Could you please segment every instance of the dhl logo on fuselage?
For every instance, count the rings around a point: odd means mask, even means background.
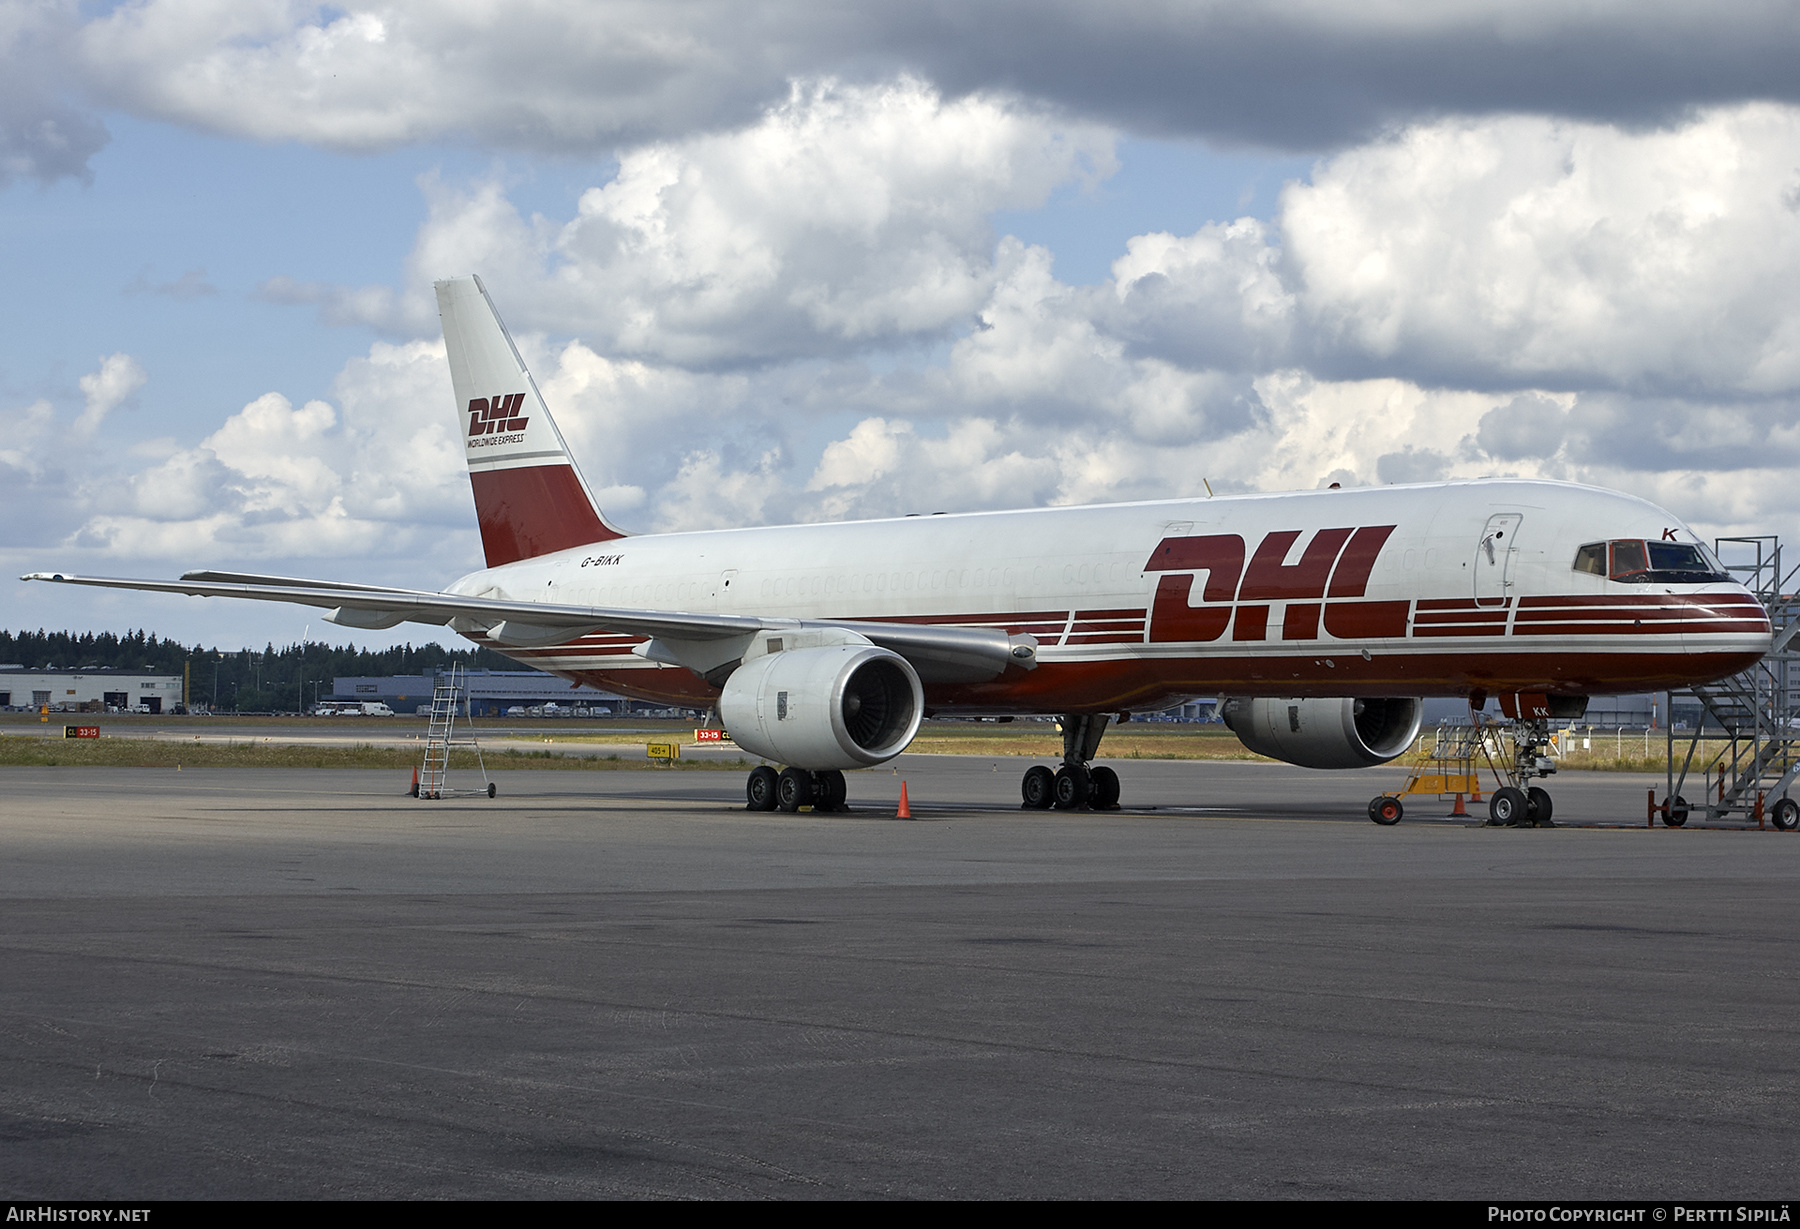
[[[529,417],[516,416],[525,398],[522,392],[509,395],[497,395],[491,398],[475,398],[470,401],[468,407],[470,417],[468,434],[470,438],[525,431]]]
[[[1319,640],[1321,629],[1340,640],[1406,636],[1409,601],[1361,601],[1379,552],[1397,526],[1319,529],[1292,565],[1284,562],[1303,531],[1278,531],[1267,534],[1246,562],[1246,541],[1236,534],[1166,537],[1154,549],[1144,568],[1146,572],[1181,572],[1160,579],[1151,613],[1150,641],[1216,641],[1230,629],[1232,641],[1266,641],[1271,602],[1285,602],[1280,638],[1287,641]],[[1191,606],[1192,592],[1202,570],[1208,575],[1201,596],[1206,605]]]

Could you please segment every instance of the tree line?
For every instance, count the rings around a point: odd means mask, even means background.
[[[139,629],[124,634],[39,631],[0,632],[0,663],[17,664],[29,669],[119,669],[169,675],[188,673],[191,704],[245,712],[300,711],[331,692],[334,677],[417,675],[446,670],[454,663],[466,669],[518,670],[528,668],[485,647],[454,651],[435,644],[397,646],[376,650],[308,641],[279,648],[224,650],[180,643]]]

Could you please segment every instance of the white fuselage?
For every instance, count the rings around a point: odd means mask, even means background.
[[[928,688],[928,701],[939,711],[1007,713],[1154,710],[1194,695],[1343,696],[1464,695],[1480,690],[1599,694],[1685,685],[1742,670],[1769,648],[1768,625],[1753,597],[1736,582],[1630,583],[1573,569],[1581,546],[1614,539],[1698,543],[1688,526],[1647,501],[1599,489],[1548,482],[1483,480],[1414,486],[1243,496],[628,537],[475,572],[449,588],[454,594],[602,607],[814,619],[944,623],[1028,633],[1040,642],[1036,670],[1013,670],[989,683]],[[599,633],[541,649],[499,648],[535,667],[646,698],[705,703],[717,691],[686,670],[632,655],[639,638]]]

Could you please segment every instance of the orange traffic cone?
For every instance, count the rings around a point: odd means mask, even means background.
[[[419,793],[419,769],[415,766],[413,769],[411,786],[408,792],[409,796],[418,797]]]
[[[903,819],[912,819],[908,801],[907,786],[903,780],[896,818]]]
[[[1465,809],[1464,796],[1461,792],[1456,794],[1454,808],[1449,817],[1469,817],[1469,812]]]

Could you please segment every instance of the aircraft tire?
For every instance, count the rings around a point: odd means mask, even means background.
[[[815,783],[812,774],[802,769],[790,767],[783,770],[779,775],[776,792],[779,809],[787,813],[797,813],[801,807],[814,802],[816,793]]]
[[[1111,810],[1117,808],[1121,787],[1117,773],[1109,767],[1099,766],[1091,769],[1091,805],[1098,810]]]
[[[1392,826],[1398,823],[1404,814],[1404,808],[1399,798],[1392,796],[1380,796],[1371,801],[1368,808],[1369,818],[1378,825]]]
[[[843,772],[835,770],[815,773],[815,810],[824,810],[838,812],[847,810],[847,782]]]
[[[1084,765],[1065,765],[1054,775],[1054,804],[1056,808],[1069,810],[1089,807],[1092,790],[1091,775]]]
[[[1770,811],[1771,822],[1779,831],[1793,831],[1800,823],[1800,803],[1796,803],[1793,799],[1784,797],[1776,802]]]
[[[1041,765],[1031,767],[1025,773],[1021,784],[1022,808],[1040,810],[1050,808],[1054,801],[1054,775],[1050,769]]]
[[[776,808],[778,775],[777,771],[765,764],[752,770],[746,784],[746,809],[753,811],[772,811]]]
[[[1537,827],[1555,827],[1552,821],[1553,803],[1548,792],[1540,787],[1533,786],[1526,791],[1528,817]]]
[[[1529,803],[1524,791],[1507,785],[1495,791],[1490,798],[1490,821],[1493,826],[1523,826],[1527,824]]]

